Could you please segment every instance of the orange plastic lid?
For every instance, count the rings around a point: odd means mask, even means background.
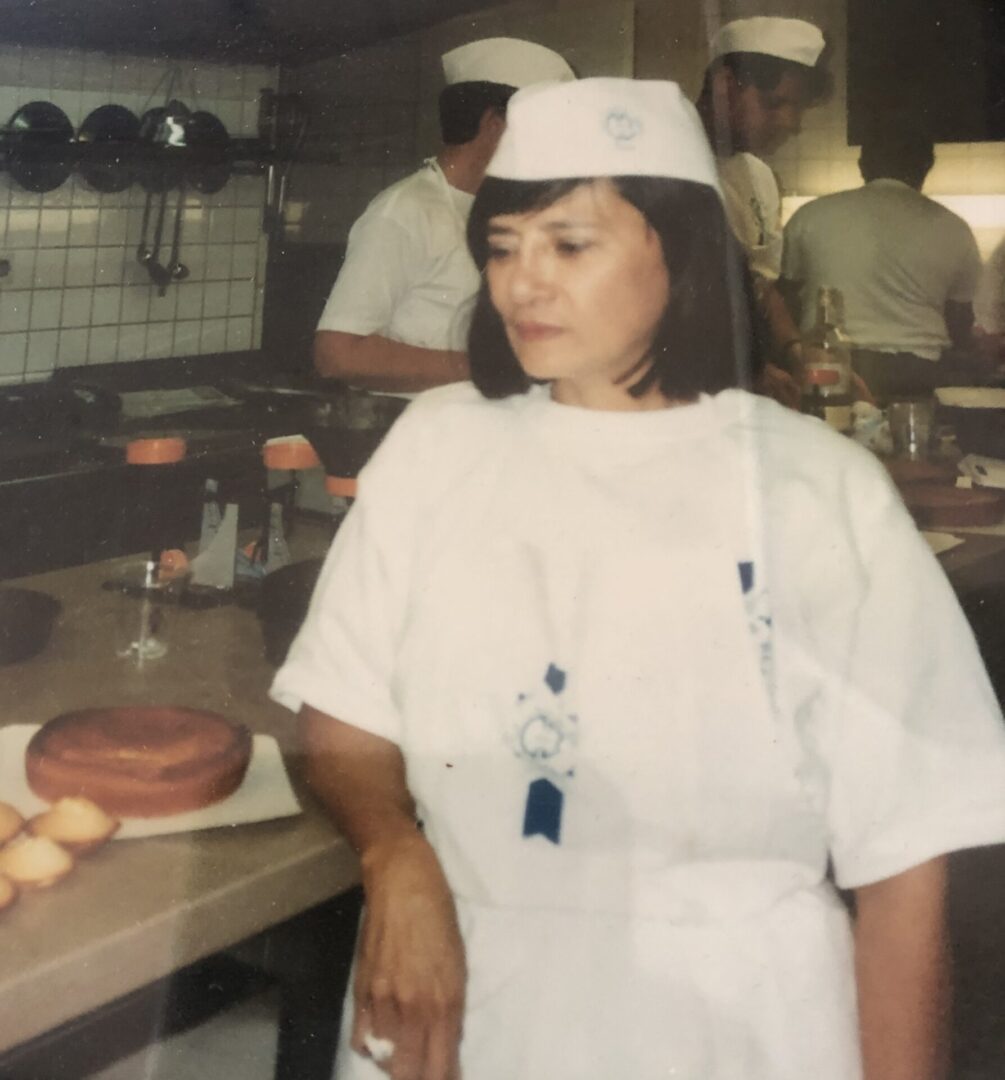
[[[357,493],[357,480],[353,478],[329,475],[325,479],[325,489],[329,495],[336,496],[355,498]]]
[[[155,465],[175,463],[185,458],[187,449],[185,440],[179,437],[163,437],[161,438],[143,438],[131,440],[126,446],[126,460],[128,464],[143,465]]]
[[[263,460],[266,468],[278,470],[305,470],[320,467],[320,460],[310,443],[301,436],[275,438],[267,441],[263,448]]]

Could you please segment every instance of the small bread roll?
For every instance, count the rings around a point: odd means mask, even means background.
[[[40,888],[50,886],[63,878],[73,869],[74,860],[71,854],[53,840],[45,837],[32,837],[26,836],[16,840],[0,851],[0,875],[5,875],[18,885],[30,888]]]
[[[14,807],[7,803],[0,801],[0,845],[5,844],[20,832],[24,826],[24,820],[22,816]]]
[[[30,819],[27,825],[28,831],[35,837],[46,837],[79,854],[84,854],[106,842],[119,828],[118,820],[110,816],[93,801],[82,797],[64,797],[59,799],[46,811]]]
[[[17,898],[18,892],[16,887],[10,879],[0,874],[0,911],[4,910],[8,907],[12,905]]]

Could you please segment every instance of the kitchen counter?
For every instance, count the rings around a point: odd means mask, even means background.
[[[0,681],[0,724],[40,723],[68,709],[94,705],[162,703],[209,708],[243,721],[255,732],[272,734],[279,743],[304,813],[280,820],[137,840],[113,841],[81,862],[66,880],[46,890],[24,894],[0,919],[0,1052],[345,892],[358,882],[357,860],[304,785],[296,752],[295,717],[266,698],[272,670],[264,661],[261,632],[254,614],[232,605],[198,612],[171,606],[165,610],[169,654],[139,672],[113,654],[114,628],[118,609],[137,601],[100,588],[117,563],[103,563],[42,574],[20,582],[56,595],[65,607],[47,648],[34,659],[6,668]],[[294,543],[302,556],[324,550],[328,531],[307,524],[298,529]]]

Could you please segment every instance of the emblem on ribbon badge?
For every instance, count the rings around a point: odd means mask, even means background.
[[[578,719],[568,708],[563,700],[567,674],[554,664],[549,664],[539,689],[517,695],[515,712],[509,731],[509,742],[514,752],[536,776],[529,784],[523,824],[523,836],[528,837],[541,835],[556,844],[560,842],[561,820],[564,797],[562,786],[574,776],[576,747],[578,739]]]

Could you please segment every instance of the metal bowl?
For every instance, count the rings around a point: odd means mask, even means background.
[[[944,387],[936,390],[939,418],[953,427],[959,447],[965,453],[1005,459],[1005,389],[989,387]]]
[[[0,589],[0,664],[12,664],[32,658],[44,649],[50,637],[54,623],[62,608],[61,602],[46,593],[24,588],[4,587]]]

